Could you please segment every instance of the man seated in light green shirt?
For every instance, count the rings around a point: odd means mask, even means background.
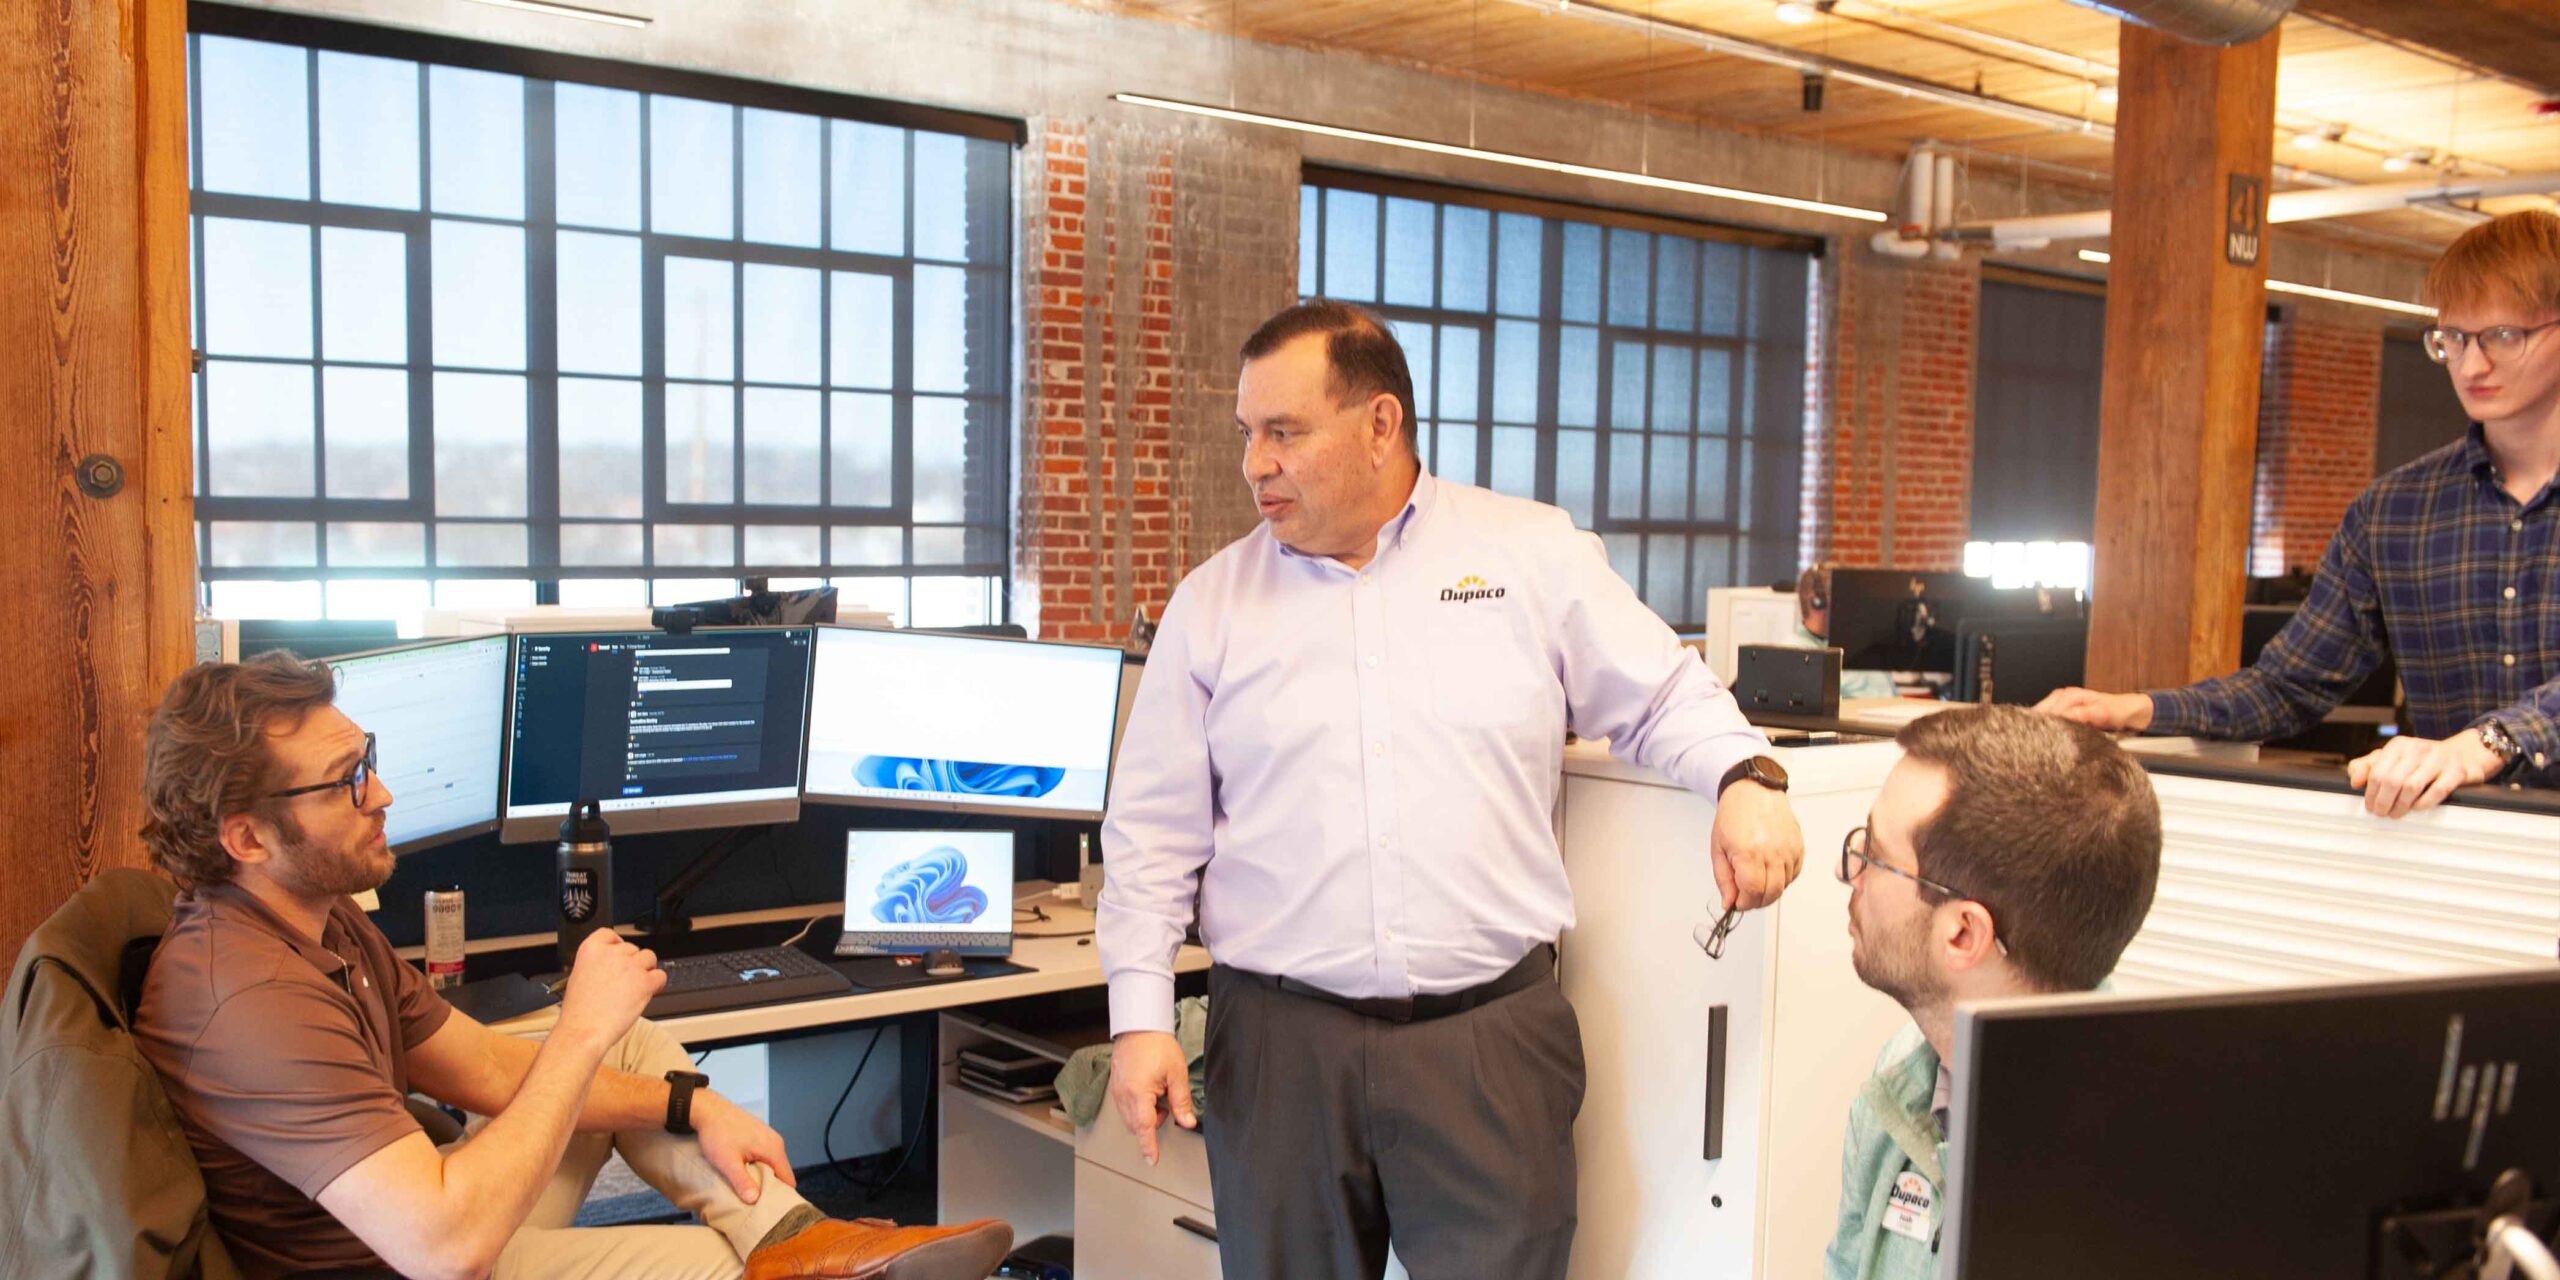
[[[2093,990],[2106,979],[2147,915],[2158,879],[2162,833],[2158,805],[2145,772],[2104,733],[2008,705],[1955,708],[1912,723],[1897,736],[1905,755],[1887,777],[1868,818],[1844,843],[1836,872],[1853,888],[1848,915],[1858,977],[1904,1006],[1914,1022],[1885,1046],[1872,1077],[1852,1104],[1843,1156],[1840,1222],[1823,1261],[1826,1280],[1913,1280],[1939,1275],[1937,1250],[1947,1209],[1946,1133],[1952,1079],[1948,1062],[1956,1005],[1979,999]]]

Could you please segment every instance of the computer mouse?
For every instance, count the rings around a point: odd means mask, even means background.
[[[957,951],[949,949],[933,949],[925,953],[924,974],[931,978],[954,978],[964,976],[965,970],[962,958]]]

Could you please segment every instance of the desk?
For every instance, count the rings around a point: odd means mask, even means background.
[[[1013,1222],[1019,1239],[1075,1228],[1081,1219],[1098,1238],[1139,1221],[1120,1200],[1101,1193],[1123,1190],[1074,1159],[1077,1135],[1052,1113],[1055,1103],[1010,1105],[953,1084],[959,1048],[1012,1034],[969,1011],[980,1005],[1101,988],[1103,979],[1089,908],[1044,896],[1036,900],[1051,917],[1017,932],[1012,962],[1032,971],[945,981],[826,998],[685,1015],[656,1021],[693,1049],[771,1040],[925,1013],[941,1013],[929,1043],[900,1045],[895,1055],[906,1114],[897,1129],[922,1141],[923,1097],[936,1094],[937,1216],[945,1221],[997,1215]],[[802,1121],[814,1122],[820,1135],[833,1118],[828,1107],[853,1065],[849,1052],[830,1041],[802,1039],[771,1054],[767,1074],[769,1122],[782,1132],[797,1161],[809,1162],[821,1147]],[[1167,1128],[1168,1172],[1196,1171],[1196,1192],[1171,1213],[1145,1215],[1159,1229],[1128,1239],[1097,1239],[1100,1254],[1135,1259],[1120,1275],[1179,1275],[1146,1261],[1168,1244],[1195,1274],[1215,1276],[1215,1243],[1169,1228],[1174,1218],[1207,1219],[1206,1162],[1197,1135]],[[830,903],[709,918],[678,940],[685,954],[779,943],[811,917],[832,914]],[[487,939],[471,948],[489,969],[549,963],[549,937]],[[1136,1165],[1135,1141],[1107,1117],[1087,1134],[1092,1149]],[[540,1038],[557,1023],[557,1006],[495,1024],[509,1034]],[[1176,954],[1176,974],[1203,972],[1211,965],[1205,949],[1187,944]],[[1105,1015],[1095,1011],[1093,1036],[1100,1036]]]
[[[1085,907],[1046,898],[1038,900],[1052,918],[1034,926],[1039,934],[1085,934],[1082,939],[1073,936],[1039,937],[1017,932],[1012,962],[1034,971],[975,979],[926,982],[921,985],[826,998],[685,1015],[658,1021],[660,1025],[693,1047],[763,1039],[786,1034],[1018,998],[1100,987],[1104,983],[1097,947],[1090,945],[1094,914]],[[699,930],[773,923],[772,943],[787,938],[800,921],[833,912],[827,906],[805,906],[703,919]],[[498,1023],[498,1030],[539,1038],[556,1023],[556,1006]],[[1211,964],[1207,951],[1196,945],[1183,946],[1174,965],[1176,974],[1206,971]],[[548,939],[493,939],[490,950]]]

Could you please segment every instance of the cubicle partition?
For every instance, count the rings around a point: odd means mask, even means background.
[[[1691,936],[1717,899],[1708,860],[1709,804],[1648,771],[1612,761],[1596,743],[1568,749],[1560,828],[1578,919],[1562,945],[1562,978],[1581,1018],[1590,1086],[1576,1132],[1581,1180],[1575,1280],[1683,1280],[1694,1276],[1790,1278],[1816,1274],[1839,1207],[1838,1168],[1848,1109],[1886,1040],[1908,1022],[1898,1007],[1860,984],[1850,966],[1845,887],[1833,875],[1836,848],[1866,813],[1899,752],[1888,740],[1779,748],[1807,845],[1805,871],[1776,907],[1747,916],[1716,961]],[[2124,990],[2212,989],[2550,964],[2560,932],[2560,796],[2475,787],[2440,809],[2395,821],[2366,815],[2338,772],[2202,760],[2179,740],[2137,740],[2164,809],[2163,871],[2152,915],[2121,963],[2115,985]]]

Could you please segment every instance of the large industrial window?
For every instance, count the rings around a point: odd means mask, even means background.
[[[1302,195],[1299,293],[1372,305],[1394,325],[1414,373],[1420,448],[1432,474],[1558,505],[1603,539],[1613,565],[1668,622],[1689,628],[1703,623],[1707,588],[1791,578],[1795,572],[1802,468],[1807,296],[1811,242],[1351,174],[1310,170]]]
[[[838,581],[849,603],[916,623],[987,622],[1001,616],[1008,526],[1012,123],[740,81],[198,5],[190,42],[200,551],[212,609],[235,616],[404,617],[435,603],[627,602],[725,593],[741,578]]]

